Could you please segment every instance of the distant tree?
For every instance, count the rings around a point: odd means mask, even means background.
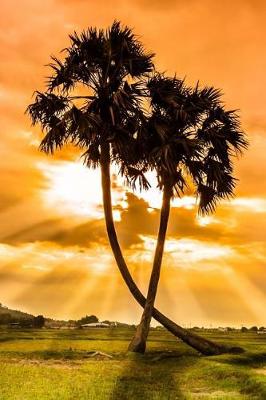
[[[6,325],[10,323],[11,321],[12,323],[12,317],[10,313],[4,313],[0,315],[0,325]]]
[[[264,331],[266,328],[262,326],[261,327],[260,326],[258,330],[260,331]]]
[[[98,317],[94,315],[87,315],[76,322],[78,323],[76,324],[80,325],[92,323],[98,323],[99,321]]]
[[[45,323],[45,317],[44,319],[43,315],[39,315],[35,317],[34,317],[32,321],[32,325],[34,328],[38,328],[39,329],[43,327]]]
[[[241,327],[241,332],[244,333],[248,332],[248,328],[246,327]]]
[[[259,331],[258,330],[258,327],[256,326],[254,326],[250,328],[250,331],[255,332]]]
[[[20,326],[24,328],[32,328],[33,326],[33,319],[31,318],[25,318],[23,319],[19,320],[21,321],[16,320],[18,321],[12,321],[15,322],[19,322]]]

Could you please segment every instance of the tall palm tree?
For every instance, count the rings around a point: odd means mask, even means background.
[[[83,154],[86,165],[91,168],[100,167],[102,180],[103,202],[107,232],[111,247],[119,269],[126,284],[134,297],[140,305],[144,307],[146,299],[135,284],[125,262],[117,237],[113,219],[111,193],[110,165],[114,162],[119,165],[121,174],[126,178],[128,184],[134,188],[137,182],[144,188],[149,188],[144,174],[148,164],[143,162],[141,141],[145,118],[142,109],[141,100],[145,94],[143,78],[153,70],[152,54],[147,53],[128,27],[122,28],[119,22],[115,21],[111,27],[106,31],[91,28],[84,32],[80,36],[76,33],[70,36],[71,44],[69,48],[65,49],[67,56],[63,62],[54,57],[51,66],[54,71],[53,76],[48,79],[46,92],[36,92],[35,101],[27,109],[34,125],[39,123],[45,135],[39,148],[44,152],[52,154],[56,149],[60,149],[69,142],[86,151]],[[221,353],[229,350],[223,346],[212,342],[188,331],[176,324],[154,308],[153,313],[154,318],[176,336],[202,353],[208,355]],[[86,90],[86,95],[77,95],[76,90],[80,87]]]
[[[146,127],[147,135],[142,138],[146,148],[144,158],[147,162],[150,169],[156,172],[159,189],[163,191],[163,197],[157,243],[148,290],[147,298],[140,323],[129,346],[130,351],[144,353],[159,280],[169,215],[171,197],[182,195],[191,180],[199,199],[199,213],[206,214],[214,211],[218,202],[222,199],[233,197],[235,182],[233,175],[232,155],[239,154],[247,147],[247,142],[240,127],[239,119],[235,111],[226,111],[221,101],[221,94],[219,90],[207,87],[200,89],[198,85],[194,88],[185,86],[184,82],[175,78],[169,78],[157,73],[148,83],[148,87],[151,98],[151,114]]]

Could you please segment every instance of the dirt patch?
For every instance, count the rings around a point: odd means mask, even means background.
[[[190,396],[193,398],[198,399],[202,398],[203,400],[204,398],[211,399],[219,399],[223,398],[232,400],[235,399],[239,399],[241,398],[239,393],[235,391],[226,392],[224,391],[218,391],[210,392],[206,391],[206,392],[201,391],[197,392],[199,391],[192,393],[191,391]]]
[[[265,368],[255,369],[255,371],[257,374],[264,375],[266,376],[266,366]]]

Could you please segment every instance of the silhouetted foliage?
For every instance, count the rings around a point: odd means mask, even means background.
[[[214,211],[219,200],[231,198],[234,194],[235,182],[233,171],[232,156],[240,154],[247,146],[247,142],[241,129],[238,115],[233,111],[227,111],[222,104],[220,91],[212,87],[206,87],[200,88],[198,84],[194,87],[186,86],[184,81],[176,78],[169,78],[162,74],[157,73],[148,81],[147,85],[151,108],[147,121],[140,133],[143,150],[143,162],[146,170],[155,171],[159,187],[163,192],[163,199],[157,243],[145,308],[135,335],[129,346],[130,351],[144,352],[159,280],[164,245],[169,215],[171,197],[182,195],[187,187],[192,186],[199,200],[198,207],[200,213],[205,215]]]
[[[42,93],[37,91],[35,95],[35,102],[29,106],[27,110],[34,125],[39,122],[46,134],[40,145],[41,150],[48,153],[53,153],[56,149],[61,148],[67,143],[71,143],[85,150],[83,155],[85,164],[93,169],[99,166],[100,158],[100,146],[104,143],[110,144],[111,156],[111,161],[119,165],[121,174],[125,177],[128,184],[134,187],[137,181],[144,188],[148,188],[148,182],[144,175],[139,151],[140,145],[135,134],[142,127],[144,117],[141,103],[146,94],[142,78],[153,70],[152,60],[153,54],[146,52],[140,42],[128,27],[122,27],[116,20],[111,27],[105,31],[92,28],[79,34],[70,35],[71,44],[65,51],[67,55],[63,62],[53,57],[54,62],[50,65],[54,71],[53,75],[48,78],[47,91]],[[85,96],[75,96],[73,90],[81,87],[86,88],[89,94]]]
[[[257,332],[258,331],[258,327],[256,326],[254,326],[249,329],[251,332]]]
[[[35,317],[34,316],[32,323],[32,324],[34,328],[38,328],[38,329],[43,327],[45,323],[45,317],[44,319],[43,315],[39,315]]]
[[[143,131],[145,147],[145,159],[151,169],[156,171],[159,189],[163,189],[166,185],[172,187],[173,195],[181,196],[185,189],[193,183],[199,200],[199,211],[204,214],[214,211],[219,200],[229,198],[233,196],[236,181],[232,174],[233,172],[232,156],[240,154],[248,145],[240,126],[239,118],[235,111],[229,111],[225,109],[221,99],[221,92],[213,87],[187,86],[184,81],[157,73],[149,80],[147,85],[151,101],[151,114]]]
[[[8,324],[12,322],[15,322],[10,313],[1,313],[0,316],[0,325],[4,325]]]
[[[81,325],[91,323],[95,323],[99,322],[99,319],[94,315],[89,315],[91,316],[85,315],[87,316],[80,318],[82,319],[77,320],[77,325]]]

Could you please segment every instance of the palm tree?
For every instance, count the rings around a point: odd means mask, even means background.
[[[122,28],[119,22],[115,21],[111,27],[106,31],[91,28],[84,32],[80,36],[76,33],[70,36],[71,46],[64,50],[68,53],[63,63],[54,57],[51,66],[55,73],[48,79],[46,92],[36,92],[35,101],[27,109],[34,125],[39,123],[45,135],[39,148],[44,152],[53,154],[56,149],[60,149],[67,143],[71,143],[85,151],[83,155],[86,165],[91,168],[101,167],[103,202],[107,233],[113,253],[122,276],[131,293],[140,305],[144,307],[146,300],[136,285],[127,267],[118,241],[114,224],[112,211],[110,165],[114,162],[119,165],[121,174],[126,178],[128,184],[134,188],[137,181],[143,189],[149,186],[144,174],[148,164],[143,162],[142,151],[142,131],[144,126],[145,116],[142,110],[142,99],[146,92],[143,80],[153,69],[152,59],[153,54],[146,53],[143,47],[128,27]],[[153,313],[154,318],[176,336],[202,353],[208,355],[221,353],[229,349],[187,331],[172,321],[154,308]],[[74,92],[79,87],[86,90],[86,95],[81,96]]]
[[[157,73],[148,83],[148,87],[151,98],[151,114],[146,127],[147,135],[143,138],[146,148],[145,158],[150,169],[156,172],[159,189],[163,191],[163,197],[157,243],[145,306],[140,323],[129,346],[130,351],[144,353],[159,280],[170,208],[170,201],[172,197],[181,195],[191,180],[199,199],[199,213],[206,214],[214,211],[219,200],[232,197],[235,185],[233,174],[232,155],[239,154],[247,147],[247,142],[240,127],[239,119],[235,111],[226,111],[221,101],[221,94],[219,90],[207,87],[200,89],[198,85],[194,88],[185,86],[184,82],[175,78],[169,78]]]

